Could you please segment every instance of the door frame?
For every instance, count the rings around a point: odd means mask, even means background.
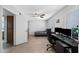
[[[14,36],[14,40],[13,38],[14,43],[13,46],[16,46],[16,15],[14,13],[14,34],[13,32]]]
[[[28,31],[27,29],[28,35],[28,41],[29,39],[29,33],[30,27],[29,29],[30,21],[28,19]]]
[[[14,14],[10,16],[13,16],[13,45],[11,46],[16,46],[16,14]],[[5,30],[6,32],[5,36],[6,34],[6,37],[5,39],[7,40],[7,26]],[[7,24],[7,19],[5,19],[3,20],[6,20],[6,26]],[[8,18],[6,17],[10,15],[8,15],[5,17]],[[9,12],[10,12],[10,11],[9,10]],[[11,13],[12,13],[12,12],[11,11]]]

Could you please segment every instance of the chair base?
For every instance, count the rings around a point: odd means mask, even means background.
[[[48,52],[50,48],[54,48],[52,49],[56,50],[56,44],[50,45],[52,44],[47,44],[47,48],[48,46],[47,50]]]

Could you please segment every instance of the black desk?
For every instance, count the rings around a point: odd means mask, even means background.
[[[70,47],[66,44],[64,44],[64,43],[60,41],[56,41],[56,51],[55,49],[56,53],[71,53],[71,51]]]
[[[72,49],[72,53],[77,53],[78,51],[78,45],[76,41],[68,37],[62,35],[56,34],[51,34],[53,39],[56,39],[56,41],[60,41],[67,45]]]

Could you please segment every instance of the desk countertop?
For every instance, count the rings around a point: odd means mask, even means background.
[[[62,42],[67,44],[73,47],[74,47],[78,46],[77,42],[72,39],[62,35],[56,34],[51,34],[52,36],[57,38],[57,40],[62,41]]]

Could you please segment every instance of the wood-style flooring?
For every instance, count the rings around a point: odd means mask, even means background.
[[[30,36],[28,42],[17,46],[15,47],[13,47],[5,45],[4,46],[3,52],[6,53],[55,53],[53,49],[52,51],[51,49],[48,51],[46,51],[47,47],[46,45],[49,44],[48,39],[47,41],[47,37],[38,37]]]

